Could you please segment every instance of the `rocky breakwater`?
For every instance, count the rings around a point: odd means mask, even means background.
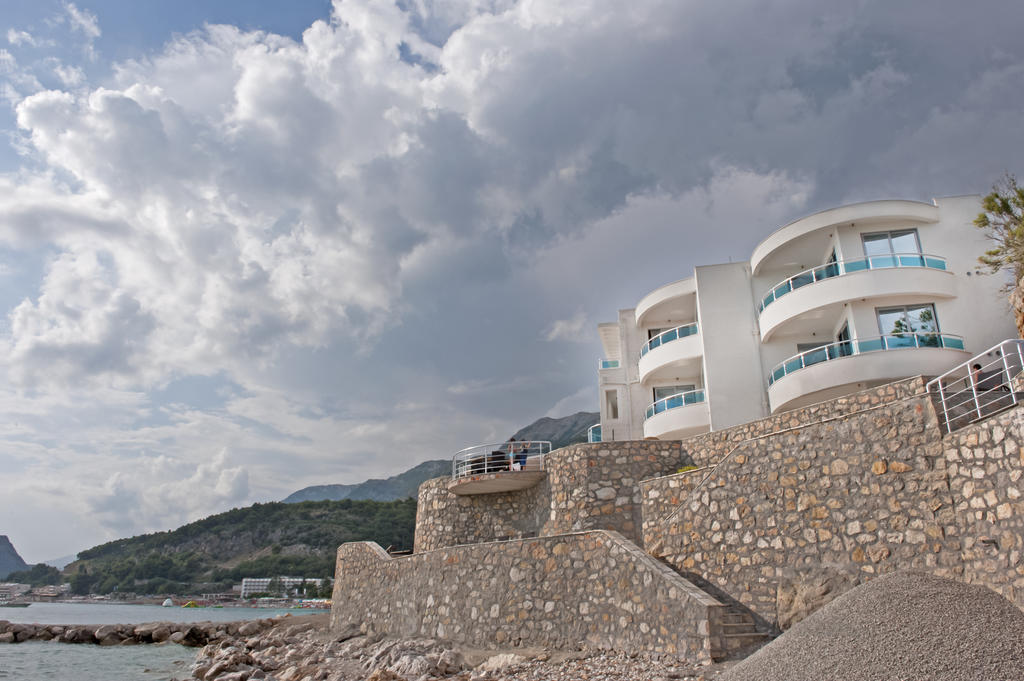
[[[442,681],[536,681],[540,679],[563,681],[670,681],[710,681],[718,678],[723,666],[685,665],[642,655],[581,650],[563,651],[544,648],[518,648],[511,650],[464,648],[447,641],[425,638],[388,638],[354,627],[344,632],[332,634],[327,630],[326,619],[314,616],[297,623],[281,622],[271,629],[253,636],[240,636],[208,645],[200,651],[192,668],[192,678],[201,681]]]
[[[275,624],[274,618],[239,622],[210,622],[188,623],[156,622],[140,624],[66,625],[13,623],[0,619],[0,643],[19,643],[29,641],[49,641],[80,644],[95,644],[103,646],[172,643],[188,646],[199,647],[238,636],[254,636],[270,628]]]

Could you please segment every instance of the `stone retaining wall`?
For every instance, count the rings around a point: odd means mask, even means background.
[[[546,478],[532,488],[515,492],[471,495],[455,495],[447,490],[449,478],[437,478],[423,483],[419,491],[414,551],[421,552],[443,547],[513,538],[544,536],[593,529],[614,530],[639,544],[642,517],[639,481],[676,470],[691,461],[683,452],[679,441],[623,441],[617,442],[572,445],[555,451],[545,457]]]
[[[943,441],[947,477],[955,505],[954,509],[960,538],[965,580],[989,586],[1024,608],[1024,478],[1024,407],[1016,407],[997,416],[948,435]]]
[[[709,660],[725,648],[721,633],[726,607],[613,531],[592,531],[547,537],[452,547],[392,558],[372,541],[344,544],[338,550],[331,627],[336,633],[357,626],[364,632],[446,639],[482,646],[512,646],[540,645],[564,648],[586,647],[632,652],[653,652],[695,660]]]
[[[787,626],[856,583],[885,572],[914,568],[989,586],[1024,607],[1024,517],[1021,446],[1024,442],[1024,408],[1017,408],[944,437],[929,396],[922,394],[863,406],[879,408],[742,444],[716,467],[643,481],[645,548],[682,570],[704,578],[747,606],[768,623]]]

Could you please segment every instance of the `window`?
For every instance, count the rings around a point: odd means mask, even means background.
[[[653,388],[653,397],[655,402],[669,396],[681,393],[692,391],[695,389],[695,385],[691,384],[683,384],[685,385],[680,385],[657,387]]]
[[[886,346],[893,347],[923,345],[937,345],[939,327],[934,305],[930,304],[924,304],[886,308],[880,308],[876,310],[878,319],[879,329],[882,335],[894,337],[886,339]]]
[[[864,252],[866,256],[881,256],[897,254],[921,253],[917,230],[907,230],[862,234]]]
[[[609,390],[605,392],[606,402],[606,410],[609,419],[618,419],[618,407],[617,390]]]

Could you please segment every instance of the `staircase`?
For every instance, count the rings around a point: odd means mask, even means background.
[[[716,661],[743,658],[774,638],[779,632],[767,622],[759,618],[748,608],[696,573],[682,571],[662,557],[652,556],[723,605],[716,619],[709,622],[709,636],[711,640],[712,658]]]

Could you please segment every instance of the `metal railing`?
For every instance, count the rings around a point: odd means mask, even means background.
[[[965,349],[963,338],[958,335],[934,333],[901,333],[895,334],[841,341],[821,346],[790,357],[774,367],[768,377],[769,386],[783,377],[801,369],[824,362],[865,353],[891,350],[921,348],[941,348],[961,350]]]
[[[598,443],[602,442],[602,435],[601,424],[597,423],[590,427],[587,432],[587,439],[588,443]]]
[[[643,357],[650,351],[666,343],[693,335],[697,334],[699,330],[697,322],[687,324],[678,326],[668,330],[664,331],[650,339],[641,349],[640,356]]]
[[[950,432],[1016,404],[1020,401],[1021,395],[1013,389],[1012,380],[1024,370],[1024,340],[1015,339],[1004,341],[928,382],[926,386],[929,392],[939,397],[937,407],[946,430]]]
[[[533,471],[544,470],[544,456],[552,450],[551,441],[507,441],[502,443],[476,445],[462,450],[455,454],[452,461],[452,478],[458,479],[470,476],[490,473],[514,471]]]
[[[599,369],[605,369],[620,368],[620,360],[614,360],[600,359],[599,362]]]
[[[681,407],[689,406],[705,402],[706,397],[704,388],[674,394],[658,400],[647,407],[645,414],[645,420],[665,411]]]
[[[840,260],[803,271],[772,287],[758,302],[758,313],[762,312],[769,305],[783,296],[795,290],[812,283],[856,272],[878,269],[905,268],[923,268],[947,271],[947,265],[944,257],[919,253],[900,253],[896,254],[877,255],[849,260]]]

